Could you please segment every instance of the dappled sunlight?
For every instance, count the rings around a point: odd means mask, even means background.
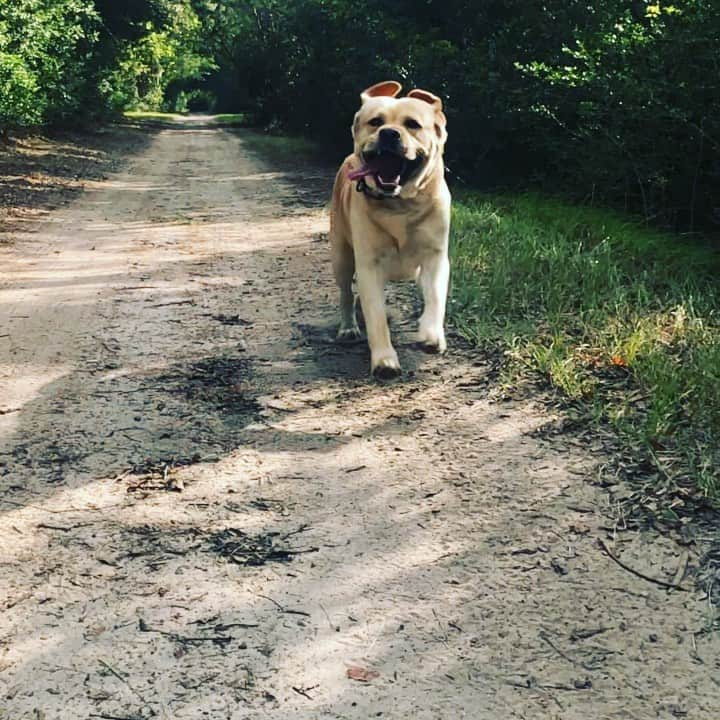
[[[19,366],[5,362],[0,365],[0,380],[2,391],[0,398],[0,435],[9,439],[19,428],[23,420],[22,414],[25,406],[40,397],[46,386],[58,381],[71,372],[71,368],[62,364],[46,365],[29,365],[25,363]]]
[[[182,0],[0,0],[0,720],[637,720],[717,717],[720,704],[720,540],[712,500],[720,496],[720,344],[718,276],[718,2],[496,3],[229,2]],[[421,257],[417,281],[367,289],[365,245],[374,247],[378,280],[402,248]],[[432,347],[444,309],[445,274],[425,250],[446,248],[448,188],[452,194],[447,343]],[[347,178],[353,212],[328,217]],[[349,303],[346,279],[358,270],[365,303]],[[393,198],[364,187],[363,175],[375,186],[416,188]],[[384,311],[399,369],[385,338]]]
[[[289,174],[281,172],[266,172],[240,175],[234,174],[202,175],[190,175],[189,179],[193,181],[199,181],[211,183],[254,181],[264,182],[287,178]]]
[[[661,667],[690,663],[682,639],[696,628],[680,598],[654,586],[638,586],[596,549],[600,521],[585,509],[600,506],[598,491],[586,482],[596,458],[572,445],[541,440],[548,412],[529,402],[500,401],[492,395],[485,359],[453,341],[447,356],[427,356],[414,345],[419,305],[408,286],[390,291],[393,337],[406,373],[397,383],[379,384],[369,379],[367,342],[345,347],[335,343],[335,294],[324,235],[328,217],[301,205],[295,193],[304,181],[267,170],[241,153],[239,138],[219,131],[182,133],[158,132],[149,156],[26,239],[31,252],[8,255],[12,281],[0,289],[0,312],[7,314],[13,353],[3,360],[3,375],[22,370],[15,411],[2,416],[0,520],[4,603],[0,629],[0,665],[8,679],[12,708],[29,713],[171,720],[338,717],[363,720],[375,714],[419,719],[505,716],[510,706],[530,717],[550,717],[558,687],[574,713],[592,717],[597,707],[641,708],[622,697],[628,675],[645,688],[657,685]],[[676,560],[667,547],[646,572],[665,576]],[[572,639],[576,630],[603,628],[598,642]],[[661,622],[667,630],[651,647],[644,643]],[[693,637],[700,652],[709,656],[712,641]]]
[[[154,659],[173,679],[180,668],[172,656],[172,638],[206,634],[195,622],[217,617],[216,623],[269,623],[270,635],[258,635],[256,630],[243,631],[248,647],[241,662],[252,667],[256,682],[275,692],[298,681],[298,668],[304,667],[313,684],[320,683],[323,701],[335,701],[348,692],[345,669],[361,661],[384,669],[398,627],[405,622],[431,639],[439,632],[434,618],[415,626],[418,611],[426,603],[439,609],[455,600],[458,589],[427,578],[427,591],[418,597],[404,593],[406,581],[441,559],[400,526],[395,529],[401,542],[379,556],[356,552],[365,534],[372,534],[374,528],[345,525],[350,553],[341,565],[342,571],[306,586],[302,580],[305,563],[300,556],[289,568],[290,578],[280,571],[272,580],[264,571],[250,571],[233,565],[213,571],[201,554],[182,557],[167,555],[168,541],[179,551],[183,531],[196,525],[192,517],[183,517],[171,496],[147,503],[133,503],[114,513],[112,534],[127,543],[126,530],[133,532],[151,526],[160,529],[156,541],[132,564],[151,562],[151,582],[138,581],[118,588],[117,571],[106,565],[105,581],[87,576],[82,564],[59,572],[55,591],[66,595],[63,625],[40,642],[17,643],[7,660],[30,671],[53,662],[52,658],[73,657],[69,662],[79,673],[96,664],[102,676],[92,683],[125,695],[126,691],[97,665],[97,656],[112,667],[124,668],[164,632],[163,648]],[[301,644],[291,639],[294,620],[288,624],[269,597],[288,608],[306,611],[318,629]],[[194,468],[190,497],[186,499],[189,514],[197,514],[192,495],[224,492],[213,469]],[[320,554],[333,553],[332,547],[337,545],[336,526],[310,523],[308,540],[301,533],[295,543],[304,546],[324,537],[332,544]],[[83,585],[95,585],[92,623],[83,625],[72,623],[82,611]],[[242,528],[247,532],[267,531],[268,515],[242,516]],[[182,662],[183,674],[203,661],[203,649],[191,649]],[[174,700],[174,682],[154,685],[162,706]],[[62,508],[84,509],[83,495],[76,493],[63,494]],[[97,507],[112,508],[101,501],[107,493],[102,483],[87,488]],[[113,563],[121,544],[104,541],[102,553],[106,563]],[[457,541],[445,548],[445,554],[459,554],[466,550],[467,540]],[[261,672],[266,643],[272,641],[272,666]],[[388,611],[377,609],[377,592],[384,592],[390,591]],[[152,597],[148,592],[158,587],[176,587],[167,595]],[[125,602],[133,598],[142,605],[140,613]],[[221,651],[232,668],[234,652]],[[69,524],[66,515],[61,521],[53,516],[52,525]],[[27,530],[19,515],[12,515],[22,531]],[[177,571],[184,566],[184,576],[178,589]],[[52,598],[45,608],[52,614],[55,602]],[[150,630],[138,630],[139,617]],[[326,626],[330,617],[341,630]],[[168,508],[174,507],[172,521],[167,516]],[[96,583],[112,582],[103,590]],[[132,674],[129,679],[132,686],[138,679]],[[358,616],[348,623],[348,615]]]

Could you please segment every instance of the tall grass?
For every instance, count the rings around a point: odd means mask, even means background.
[[[455,203],[452,240],[453,284],[449,315],[464,336],[477,343],[501,343],[510,361],[508,378],[516,380],[529,370],[540,375],[587,410],[589,416],[610,423],[633,453],[650,463],[663,481],[718,503],[720,497],[720,256],[697,239],[685,240],[654,231],[609,212],[577,207],[532,195],[500,198],[466,194]]]

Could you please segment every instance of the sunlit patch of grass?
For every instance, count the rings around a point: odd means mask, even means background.
[[[143,111],[138,110],[134,111],[126,111],[122,114],[129,119],[147,121],[168,122],[170,123],[180,121],[183,119],[182,115],[174,113],[167,113],[151,111]]]
[[[249,124],[249,120],[248,116],[242,113],[224,113],[213,116],[214,122],[220,125],[229,126],[245,126]]]
[[[611,424],[628,447],[654,464],[666,480],[669,476],[678,486],[716,502],[720,501],[720,291],[716,279],[720,264],[718,254],[697,239],[686,240],[656,232],[613,213],[574,206],[538,196],[489,197],[468,193],[456,199],[453,220],[453,287],[449,314],[465,337],[479,344],[500,343],[505,349],[516,377],[531,371],[542,376],[569,397],[584,404],[589,414]]]
[[[134,110],[124,112],[124,116],[129,119],[141,122],[171,124],[187,121],[189,115],[176,113],[168,113],[153,111]],[[202,116],[203,124],[211,125],[221,127],[241,127],[249,125],[249,118],[245,114],[239,113],[226,113],[224,114],[211,115]]]

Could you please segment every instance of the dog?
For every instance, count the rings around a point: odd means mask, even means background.
[[[330,239],[333,271],[340,291],[340,324],[337,340],[347,342],[359,338],[352,284],[355,279],[366,327],[371,356],[371,373],[379,379],[391,379],[401,374],[401,367],[390,337],[385,306],[385,287],[388,281],[415,279],[422,292],[424,308],[419,321],[418,340],[425,351],[442,353],[446,350],[444,323],[450,270],[448,254],[451,196],[445,180],[443,156],[447,135],[446,120],[441,99],[430,92],[417,89],[398,99],[402,87],[397,81],[387,81],[373,85],[361,93],[361,105],[352,125],[354,152],[345,160],[336,176],[331,203]]]

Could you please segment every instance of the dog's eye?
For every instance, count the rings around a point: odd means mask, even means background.
[[[384,124],[383,118],[379,116],[373,118],[369,120],[368,124],[373,127],[379,127]]]
[[[409,129],[421,129],[422,125],[415,120],[416,119],[411,118],[407,118],[404,123],[405,127]]]

